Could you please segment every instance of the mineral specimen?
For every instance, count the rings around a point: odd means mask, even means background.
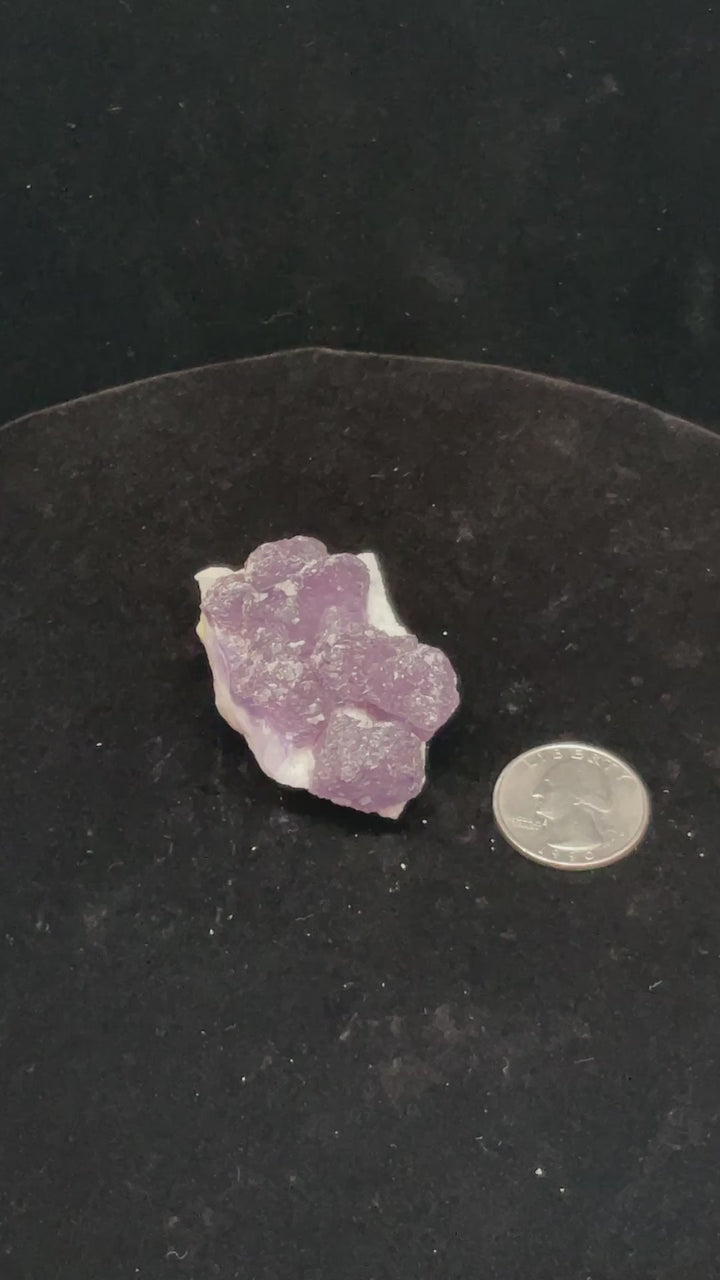
[[[242,570],[214,566],[196,574],[202,600],[198,633],[206,649],[212,672],[217,708],[231,726],[244,735],[262,769],[280,783],[302,788],[342,805],[396,819],[425,783],[426,743],[459,704],[455,674],[447,657],[438,649],[419,643],[398,621],[389,602],[376,558],[372,553],[333,555],[315,538],[300,536],[261,545],[249,556]]]

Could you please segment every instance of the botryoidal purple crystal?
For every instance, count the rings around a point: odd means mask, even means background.
[[[244,735],[262,769],[281,784],[300,787],[342,805],[396,819],[425,783],[426,743],[455,710],[459,701],[455,674],[449,660],[439,649],[419,643],[398,621],[389,602],[376,557],[372,553],[330,555],[321,541],[300,536],[261,545],[250,555],[241,571],[215,566],[196,574],[202,602],[198,633],[206,649],[212,673],[217,708],[230,725]]]

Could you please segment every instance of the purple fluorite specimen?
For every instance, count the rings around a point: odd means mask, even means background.
[[[342,805],[395,818],[424,785],[426,742],[456,709],[459,700],[455,675],[447,657],[440,650],[420,643],[406,632],[392,611],[375,556],[370,553],[330,555],[322,543],[308,536],[263,544],[250,555],[242,571],[210,567],[197,575],[201,594],[201,614],[198,631],[208,653],[219,712],[245,737],[263,770],[281,783],[302,787]]]

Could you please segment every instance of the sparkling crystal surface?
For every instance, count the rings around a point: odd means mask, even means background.
[[[420,643],[405,631],[392,612],[374,555],[330,554],[319,540],[301,536],[260,545],[248,558],[242,570],[211,568],[197,575],[201,593],[201,615],[198,631],[210,658],[218,709],[245,737],[263,769],[280,782],[303,787],[317,795],[360,810],[396,817],[425,784],[425,744],[459,705],[456,678],[449,660],[439,649]]]

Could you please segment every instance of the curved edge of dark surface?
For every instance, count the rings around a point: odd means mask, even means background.
[[[0,442],[3,507],[0,717],[3,907],[10,929],[0,931],[7,1090],[7,1272],[52,1280],[163,1275],[173,1256],[197,1276],[240,1274],[296,1280],[299,1264],[307,1276],[438,1276],[537,1276],[538,1240],[558,1280],[591,1275],[629,1280],[714,1273],[720,1171],[711,1149],[717,1120],[719,789],[716,637],[720,632],[716,524],[720,442],[640,404],[502,367],[309,352],[176,373],[41,414]],[[463,684],[463,711],[433,747],[432,782],[401,822],[388,828],[275,787],[214,709],[206,664],[193,647],[198,564],[243,560],[261,540],[309,527],[334,547],[380,547],[397,609],[425,639],[447,648]],[[508,853],[492,826],[491,785],[503,765],[532,744],[581,736],[631,760],[653,793],[653,825],[643,851],[608,870],[572,878]]]
[[[389,363],[437,366],[443,369],[453,368],[470,370],[498,372],[541,385],[579,393],[589,397],[615,401],[620,405],[636,405],[657,415],[659,420],[675,429],[679,427],[698,433],[720,447],[720,437],[713,430],[699,423],[673,415],[641,401],[581,382],[572,381],[529,370],[490,363],[380,352],[358,351],[319,346],[308,346],[206,364],[163,373],[147,378],[102,389],[85,396],[54,404],[0,424],[0,434],[20,425],[33,423],[61,410],[67,410],[77,405],[119,395],[141,387],[170,383],[203,373],[238,366],[247,366],[285,360],[289,357],[305,356],[313,361],[321,357],[351,358],[358,361],[385,361]]]

